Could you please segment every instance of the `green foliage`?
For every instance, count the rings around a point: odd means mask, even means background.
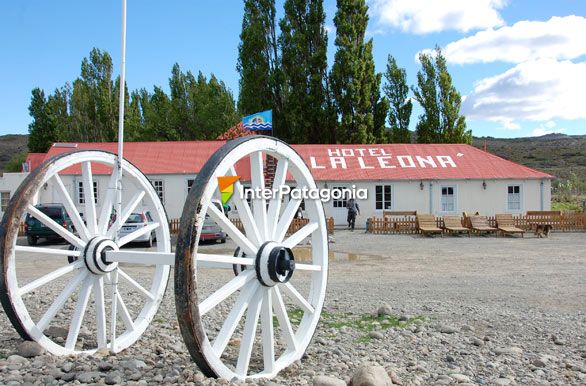
[[[417,75],[417,87],[413,87],[414,96],[425,111],[420,116],[416,127],[417,133],[417,142],[422,143],[472,143],[472,132],[466,129],[465,117],[460,115],[461,97],[453,85],[451,77],[447,69],[445,57],[443,56],[440,48],[436,46],[434,57],[430,54],[424,53],[420,54],[419,58],[422,68]]]
[[[323,0],[287,0],[284,5],[285,14],[280,23],[281,34],[278,39],[281,53],[282,89],[283,103],[283,120],[289,131],[287,136],[289,141],[297,143],[326,143],[335,142],[335,113],[330,98],[327,79],[327,33],[325,29],[325,14],[323,8]]]
[[[29,134],[28,145],[29,151],[42,153],[47,151],[51,145],[55,140],[55,127],[50,116],[47,105],[47,101],[43,90],[36,88],[32,90],[31,103],[29,107],[29,112],[34,121],[29,126]]]
[[[390,104],[389,113],[389,122],[391,131],[390,136],[391,143],[411,143],[411,134],[409,130],[410,119],[413,105],[411,101],[408,97],[409,87],[407,84],[407,77],[405,69],[399,67],[394,57],[389,54],[385,76],[386,82],[383,88]]]
[[[124,105],[124,134],[127,141],[187,140],[204,139],[214,139],[238,122],[241,117],[236,110],[233,95],[223,82],[219,80],[212,74],[209,80],[200,72],[196,79],[190,71],[183,73],[177,63],[173,67],[169,81],[171,96],[167,95],[161,88],[155,86],[152,94],[144,89],[129,92],[126,85]],[[33,90],[29,110],[33,120],[29,127],[29,150],[33,152],[46,152],[54,141],[76,141],[93,142],[114,141],[118,140],[119,95],[120,79],[112,80],[112,59],[108,53],[93,48],[89,57],[82,60],[80,77],[60,88],[46,98],[43,90],[37,88]]]
[[[373,95],[377,95],[380,78],[375,72],[372,50],[373,43],[371,39],[365,43],[364,39],[368,20],[367,12],[368,8],[364,0],[337,0],[338,9],[333,21],[336,27],[336,38],[335,42],[337,49],[333,66],[330,76],[333,95],[340,120],[336,141],[343,143],[371,143],[377,140],[380,133],[380,127],[376,135],[373,115],[377,102],[373,105]]]
[[[238,50],[238,56],[237,69],[240,75],[238,108],[242,116],[273,108],[273,126],[286,136],[289,132],[281,120],[283,102],[281,94],[282,74],[279,68],[280,59],[278,53],[278,45],[276,35],[276,13],[274,0],[244,0],[244,13],[240,37],[241,41]]]
[[[21,172],[22,170],[22,165],[25,161],[27,156],[26,152],[22,153],[19,153],[14,155],[8,162],[5,167],[5,171],[8,172]]]

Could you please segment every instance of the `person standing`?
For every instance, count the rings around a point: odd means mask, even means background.
[[[360,209],[358,204],[355,200],[354,198],[350,198],[347,202],[346,209],[347,207],[348,212],[347,216],[348,228],[352,230],[353,231],[355,227],[355,222],[357,214],[359,215],[360,213]]]

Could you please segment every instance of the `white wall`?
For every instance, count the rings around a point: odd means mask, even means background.
[[[11,198],[22,182],[28,175],[28,171],[27,173],[5,173],[0,176],[0,192],[8,193]],[[0,206],[0,215],[1,217],[4,213]]]
[[[551,180],[543,180],[543,199],[542,195],[541,180],[486,180],[486,190],[482,186],[483,180],[461,180],[423,181],[423,190],[420,185],[421,181],[365,181],[348,183],[327,181],[318,182],[319,188],[339,186],[366,188],[368,192],[368,200],[358,200],[361,211],[361,215],[357,218],[357,224],[364,228],[367,218],[375,216],[382,216],[383,210],[377,210],[375,203],[375,185],[391,185],[391,208],[387,210],[398,211],[417,211],[423,213],[432,213],[437,216],[450,215],[461,215],[463,211],[472,212],[480,211],[480,214],[492,216],[497,213],[523,213],[529,210],[551,210]],[[450,212],[443,212],[441,204],[441,187],[453,187],[455,194],[455,209]],[[332,202],[328,202],[323,204],[327,217],[333,216],[336,225],[345,225],[347,210],[343,208],[335,208]],[[521,210],[508,210],[508,189],[509,185],[519,185],[521,189]]]

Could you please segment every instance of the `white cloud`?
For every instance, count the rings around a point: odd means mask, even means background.
[[[555,122],[550,120],[551,121],[548,121],[544,124],[545,128],[550,129],[554,129],[552,128],[556,127],[556,123]]]
[[[552,59],[541,59],[521,63],[501,74],[493,77],[486,78],[476,82],[473,92],[464,98],[461,111],[471,120],[487,120],[497,122],[513,122],[518,120],[547,121],[555,119],[573,120],[578,119],[586,119],[586,110],[583,105],[586,98],[586,62],[574,63],[570,61],[556,61]]]
[[[569,59],[574,59],[586,54],[586,18],[572,15],[563,17],[553,17],[547,21],[520,21],[511,26],[505,26],[501,28],[481,31],[473,35],[448,44],[443,51],[448,61],[452,63],[463,64],[482,62],[483,63],[498,61],[514,63],[519,63],[529,60],[544,58],[549,58],[562,60]]]
[[[370,15],[382,25],[398,28],[405,32],[411,32],[417,34],[423,34],[448,30],[454,30],[465,32],[475,29],[483,29],[500,26],[504,23],[498,11],[507,5],[509,0],[385,0],[370,0]]]

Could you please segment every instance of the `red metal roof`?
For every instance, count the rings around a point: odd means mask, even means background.
[[[25,162],[28,166],[28,170],[22,170],[25,171],[31,171],[41,164],[44,160],[47,154],[45,153],[28,153]]]
[[[293,145],[294,149],[302,156],[310,168],[315,179],[332,181],[377,180],[466,179],[531,179],[554,178],[550,175],[504,159],[469,145],[459,144],[374,144],[372,145]],[[128,142],[124,144],[124,156],[146,174],[197,174],[208,159],[226,141],[188,141],[184,142]],[[85,149],[105,150],[116,153],[117,143],[78,143],[73,147],[62,144],[56,144],[47,152],[47,157],[67,151]],[[237,171],[243,180],[247,180],[250,172],[243,165],[237,165]],[[106,168],[94,169],[95,173],[111,173]],[[68,173],[79,173],[79,170],[67,170]]]

